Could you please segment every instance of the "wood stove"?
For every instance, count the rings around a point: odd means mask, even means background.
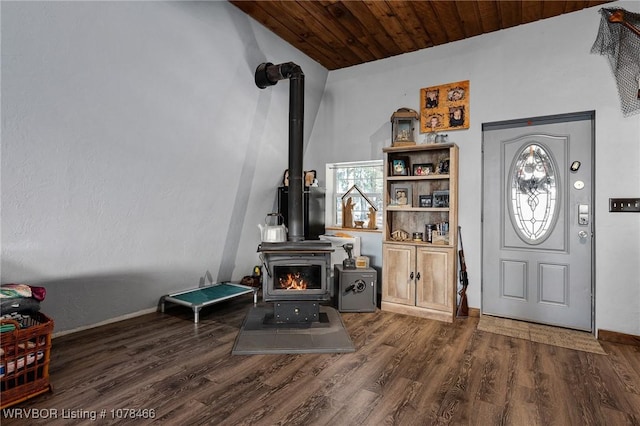
[[[297,323],[314,322],[319,320],[319,303],[330,300],[331,246],[330,242],[304,239],[303,181],[303,136],[304,102],[304,74],[299,65],[290,62],[277,65],[267,62],[258,66],[255,73],[255,84],[262,89],[276,84],[281,79],[290,79],[289,126],[289,148],[288,229],[287,242],[277,243],[262,243],[258,249],[266,270],[263,279],[263,297],[265,302],[274,302],[274,322],[279,323]]]
[[[314,322],[319,320],[319,306],[321,302],[329,301],[331,297],[331,279],[330,275],[332,246],[329,242],[314,240],[306,240],[297,242],[273,243],[263,243],[258,247],[266,270],[263,280],[263,298],[265,302],[274,302],[274,316],[273,321],[277,323],[297,323]]]

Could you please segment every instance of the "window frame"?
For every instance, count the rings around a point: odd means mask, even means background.
[[[377,160],[368,160],[345,162],[326,163],[325,168],[326,189],[325,198],[325,228],[342,228],[342,224],[338,223],[335,200],[338,195],[342,195],[345,193],[339,193],[335,190],[338,186],[337,181],[337,170],[340,169],[352,168],[379,167],[383,177],[384,169],[384,161],[381,159]],[[382,220],[382,207],[378,209],[377,221],[379,225],[377,230],[366,230],[376,232],[382,232],[380,224]],[[384,197],[384,187],[383,178],[381,177],[380,182],[380,197]]]

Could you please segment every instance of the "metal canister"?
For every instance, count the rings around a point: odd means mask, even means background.
[[[433,239],[433,233],[436,229],[436,225],[434,224],[426,224],[425,227],[425,234],[426,238],[425,241],[429,243],[432,243]]]

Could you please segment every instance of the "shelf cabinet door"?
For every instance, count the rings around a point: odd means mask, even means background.
[[[453,269],[455,266],[453,260],[453,250],[438,250],[421,248],[417,248],[416,253],[416,306],[436,310],[448,312],[452,312],[453,306],[453,299],[452,282],[455,278]]]
[[[383,283],[382,299],[387,302],[396,303],[415,306],[415,282],[411,277],[415,270],[415,248],[411,246],[385,244],[383,250]]]

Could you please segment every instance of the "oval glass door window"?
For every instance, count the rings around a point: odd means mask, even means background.
[[[512,222],[520,238],[528,244],[540,244],[548,237],[557,219],[559,197],[560,197],[556,163],[548,150],[538,143],[532,143],[525,146],[514,159],[512,165],[509,176],[510,196],[509,208]]]

